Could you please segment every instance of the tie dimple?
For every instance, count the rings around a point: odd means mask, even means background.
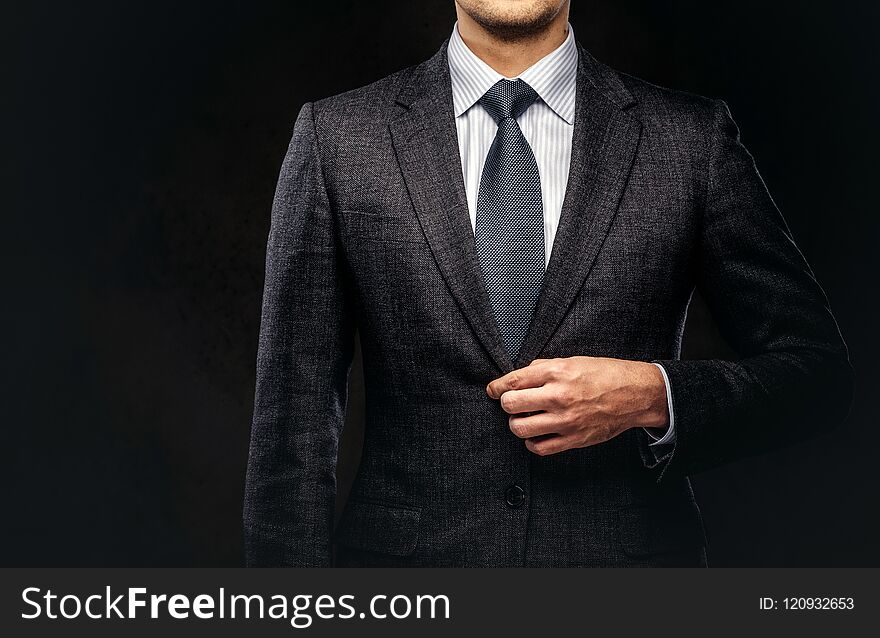
[[[545,265],[543,209],[539,171],[534,155],[516,120],[539,96],[524,80],[500,80],[478,101],[498,125],[498,131],[488,153],[481,177],[477,201],[475,237],[479,257],[492,307],[504,344],[512,358],[517,359],[542,286]]]

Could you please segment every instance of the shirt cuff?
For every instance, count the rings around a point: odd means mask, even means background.
[[[651,428],[643,428],[645,431],[654,441],[649,446],[660,446],[675,443],[674,415],[670,382],[666,371],[662,365],[651,362],[660,369],[665,385],[667,400],[669,422],[668,427],[662,436],[658,436],[652,432]]]

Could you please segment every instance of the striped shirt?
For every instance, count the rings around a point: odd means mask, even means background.
[[[563,44],[517,76],[531,86],[540,97],[516,119],[535,156],[541,181],[544,217],[545,263],[549,263],[553,242],[557,229],[568,178],[574,122],[578,52],[570,24],[567,37]],[[456,126],[467,200],[472,226],[476,223],[476,203],[483,166],[498,129],[497,124],[478,101],[489,88],[504,77],[475,55],[462,40],[456,22],[447,46]]]

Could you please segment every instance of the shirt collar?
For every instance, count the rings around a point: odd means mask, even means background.
[[[515,78],[505,79],[521,79],[529,84],[544,102],[560,117],[569,124],[573,124],[575,104],[578,52],[570,23],[567,38],[559,47],[538,61]],[[470,50],[459,35],[457,21],[447,47],[453,98],[454,111],[456,118],[469,110],[494,84],[505,77],[493,69]]]

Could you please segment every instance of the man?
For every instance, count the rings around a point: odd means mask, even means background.
[[[705,536],[687,476],[704,468],[799,439],[838,422],[849,408],[851,381],[847,352],[825,298],[772,201],[724,103],[661,88],[606,68],[577,43],[568,22],[568,0],[456,0],[457,23],[450,38],[430,60],[362,88],[303,106],[281,172],[272,212],[244,522],[249,565],[324,566],[334,564],[354,566],[621,566],[706,565]],[[366,396],[366,422],[362,461],[349,499],[334,534],[335,466],[355,330],[362,346]],[[698,287],[740,359],[683,361],[678,358],[687,306]]]

